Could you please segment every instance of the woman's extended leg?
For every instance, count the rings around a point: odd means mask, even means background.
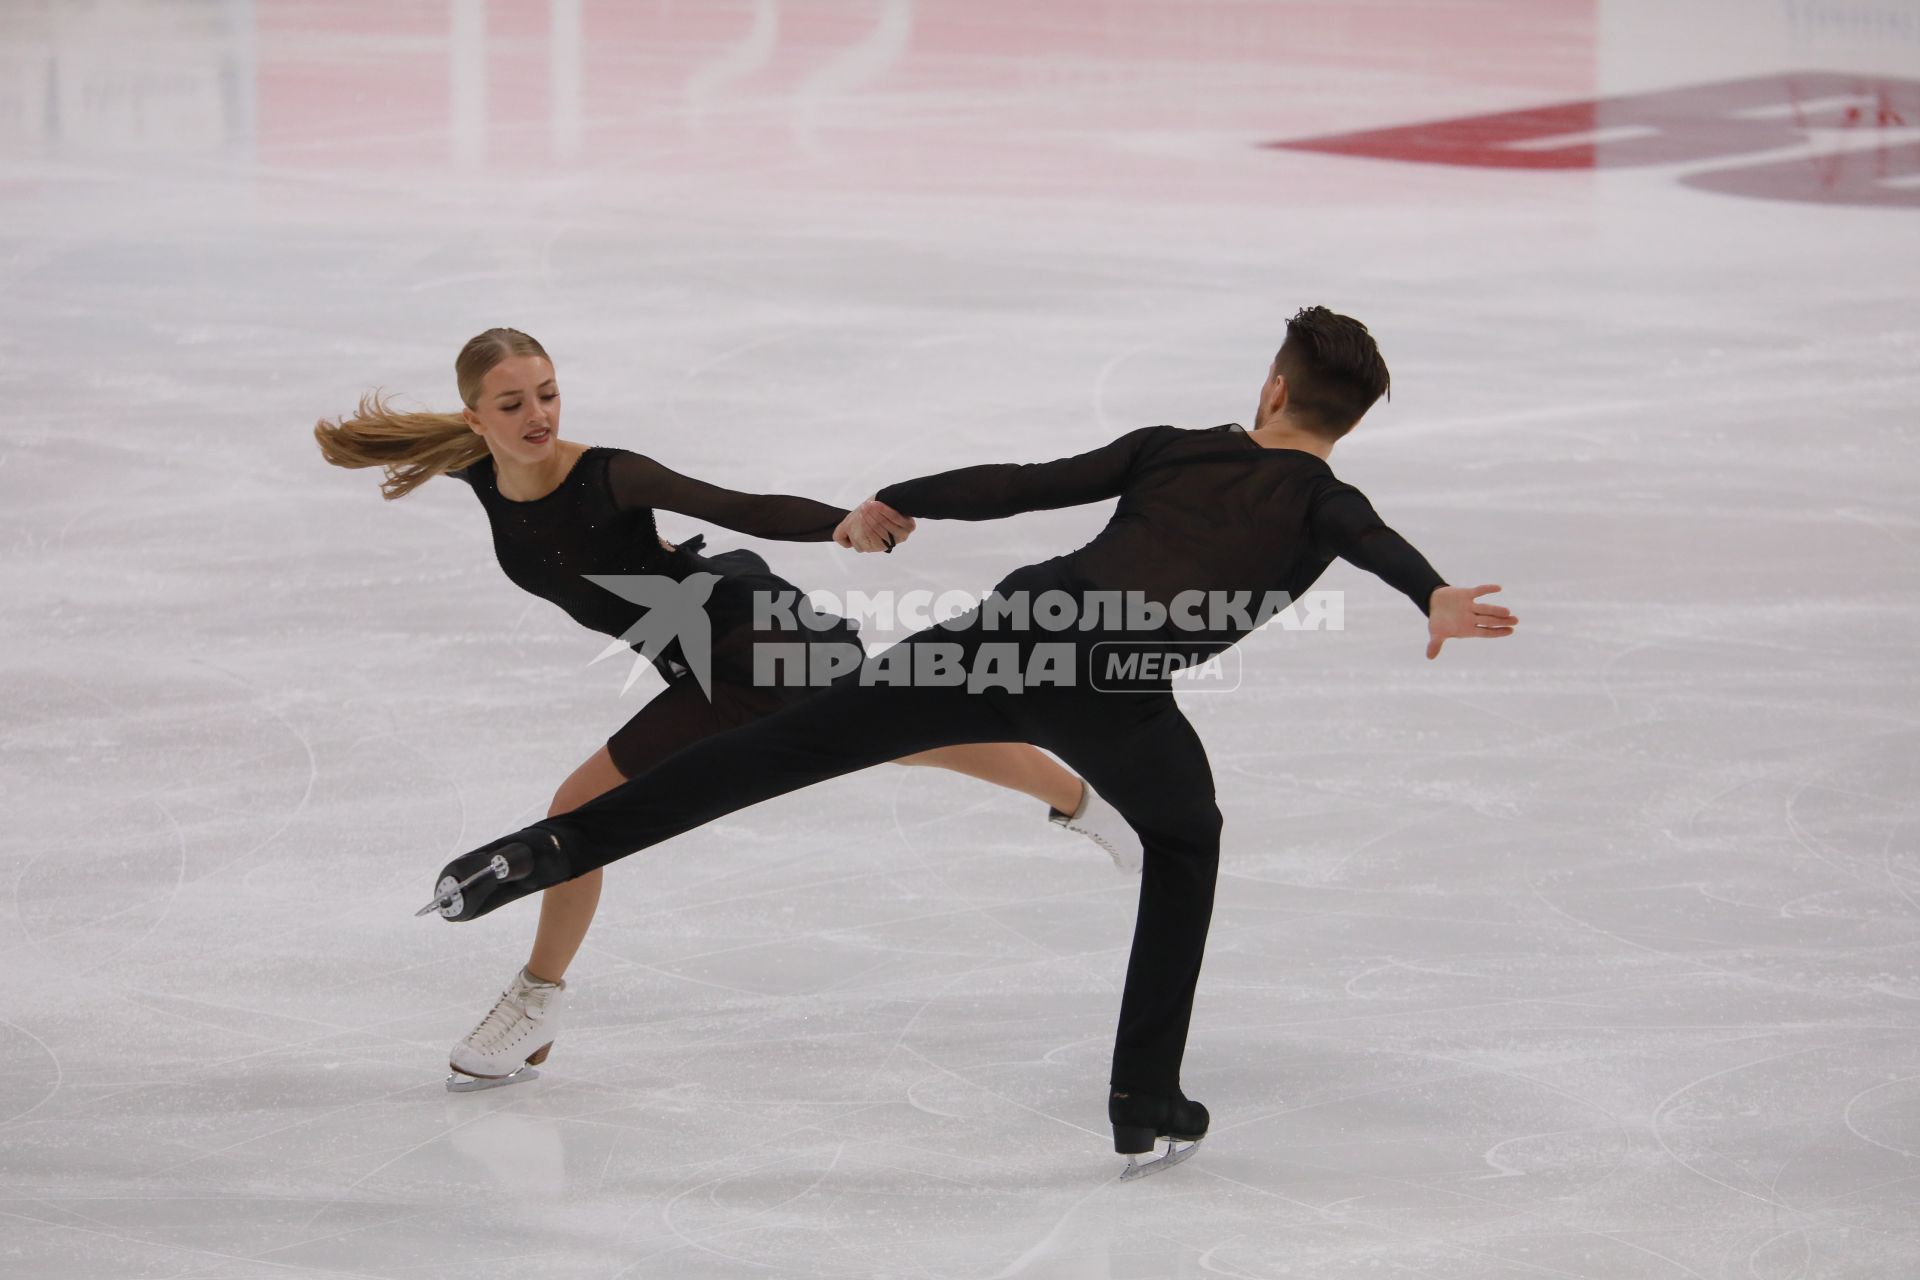
[[[1025,743],[1002,742],[959,745],[920,752],[895,760],[897,764],[940,767],[1026,794],[1049,805],[1048,820],[1065,830],[1085,837],[1107,852],[1121,874],[1139,873],[1143,864],[1143,851],[1137,829],[1091,785],[1040,749]]]
[[[893,762],[904,765],[940,767],[1025,794],[1069,815],[1079,810],[1083,797],[1083,784],[1080,778],[1042,751],[1024,743],[981,743],[939,748],[902,757]]]

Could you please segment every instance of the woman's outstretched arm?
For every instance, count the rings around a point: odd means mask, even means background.
[[[648,457],[622,450],[616,453],[608,465],[607,476],[616,504],[626,511],[646,507],[675,512],[756,537],[789,541],[828,541],[847,514],[847,510],[798,496],[751,494],[730,490],[677,473]]]

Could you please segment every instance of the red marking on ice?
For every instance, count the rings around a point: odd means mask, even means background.
[[[1853,204],[1920,205],[1914,178],[1914,149],[1904,137],[1873,147],[1825,138],[1817,149],[1809,132],[1904,127],[1906,118],[1920,110],[1920,81],[1822,72],[1769,76],[1265,144],[1271,148],[1431,164],[1498,169],[1563,170],[1709,163],[1804,147],[1807,155],[1688,175],[1681,181],[1701,189],[1766,198]]]

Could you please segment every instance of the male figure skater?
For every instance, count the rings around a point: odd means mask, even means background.
[[[1189,1153],[1210,1122],[1205,1108],[1181,1094],[1179,1072],[1212,908],[1222,821],[1204,748],[1173,698],[1165,671],[1236,642],[1272,613],[1262,604],[1300,597],[1337,556],[1379,575],[1428,615],[1429,659],[1451,638],[1510,636],[1519,619],[1481,598],[1500,587],[1450,588],[1416,550],[1382,522],[1362,493],[1336,479],[1327,462],[1334,445],[1389,388],[1389,371],[1362,323],[1314,306],[1294,315],[1262,386],[1253,429],[1144,427],[1087,453],[1041,464],[973,466],[888,486],[848,515],[835,537],[842,545],[874,550],[911,531],[914,517],[984,519],[1118,498],[1111,520],[1086,547],[1012,572],[976,610],[915,634],[814,696],[757,723],[706,739],[576,810],[544,820],[455,860],[442,871],[435,905],[447,919],[467,920],[762,800],[920,750],[958,743],[1025,741],[1054,752],[1118,807],[1145,845],[1143,880],[1112,1062],[1109,1118],[1130,1175],[1158,1137],[1170,1138],[1168,1161]]]

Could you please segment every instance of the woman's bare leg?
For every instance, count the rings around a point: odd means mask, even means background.
[[[596,869],[573,880],[549,888],[543,892],[538,928],[527,968],[534,978],[550,982],[560,981],[579,950],[598,907],[602,886],[602,870]],[[607,747],[603,746],[567,778],[556,793],[547,813],[549,817],[568,812],[627,780],[614,765]]]
[[[1068,815],[1079,811],[1083,785],[1081,779],[1038,748],[1024,743],[987,743],[938,748],[900,758],[897,764],[940,767],[1026,794]]]

